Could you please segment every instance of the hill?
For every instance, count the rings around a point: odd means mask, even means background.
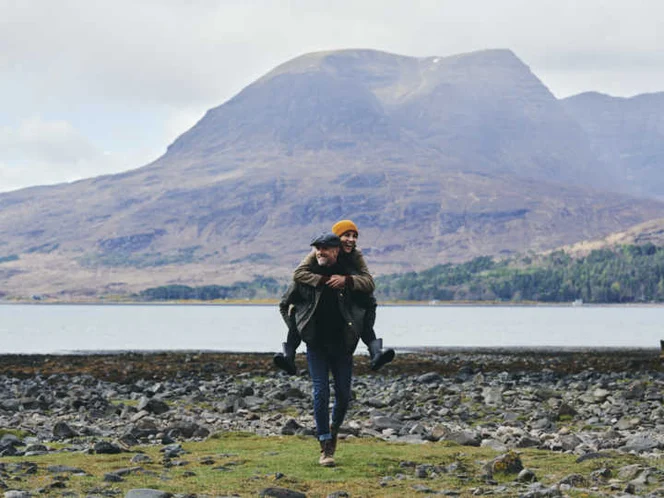
[[[0,195],[0,292],[10,295],[50,294],[64,299],[132,292],[160,285],[200,285],[252,280],[254,276],[286,278],[307,250],[311,236],[341,218],[353,218],[361,228],[360,244],[377,274],[424,269],[441,263],[466,261],[479,255],[506,255],[532,250],[539,251],[603,236],[664,215],[664,202],[626,193],[619,168],[610,167],[569,107],[556,99],[523,62],[509,50],[490,50],[447,57],[414,58],[369,50],[344,50],[303,55],[278,67],[251,84],[227,102],[207,112],[195,126],[177,139],[157,161],[132,171],[55,186],[30,188]]]

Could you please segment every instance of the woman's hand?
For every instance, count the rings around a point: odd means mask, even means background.
[[[334,289],[340,289],[344,287],[346,282],[346,277],[342,275],[332,275],[326,283],[326,285]]]

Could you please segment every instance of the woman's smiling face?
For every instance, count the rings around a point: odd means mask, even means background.
[[[344,232],[340,237],[342,250],[346,253],[350,253],[356,246],[357,241],[358,237],[358,233],[352,230]]]

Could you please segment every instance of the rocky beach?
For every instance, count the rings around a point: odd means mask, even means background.
[[[617,350],[458,350],[399,351],[396,360],[378,373],[368,371],[367,356],[357,356],[353,392],[353,403],[340,437],[344,439],[365,438],[412,444],[447,444],[494,449],[497,455],[512,459],[522,449],[531,448],[574,455],[579,462],[629,453],[643,459],[638,463],[590,475],[570,473],[568,480],[544,486],[521,468],[513,488],[493,482],[490,468],[483,477],[488,485],[473,493],[509,496],[568,496],[569,490],[589,490],[590,496],[664,496],[664,371],[659,349]],[[297,357],[300,374],[291,377],[274,369],[269,354],[241,354],[192,351],[71,355],[0,355],[0,487],[9,498],[54,491],[27,489],[21,485],[26,468],[15,460],[34,462],[39,455],[78,452],[93,454],[129,452],[143,444],[160,445],[176,459],[184,442],[204,440],[217,433],[246,432],[261,436],[288,435],[313,435],[310,384],[304,354]],[[412,478],[426,480],[435,469],[413,462]]]

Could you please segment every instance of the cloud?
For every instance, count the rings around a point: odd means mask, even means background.
[[[46,121],[39,117],[35,117],[23,121],[15,128],[7,126],[0,127],[0,191],[9,191],[37,183],[42,184],[50,184],[76,180],[109,172],[117,172],[136,167],[137,163],[128,162],[123,158],[101,151],[91,143],[67,121]]]
[[[664,3],[659,0],[501,0],[421,0],[417,2],[402,0],[290,0],[286,3],[273,0],[151,0],[133,1],[45,0],[15,1],[0,0],[0,187],[0,191],[23,172],[28,178],[61,181],[138,167],[156,158],[174,138],[200,119],[206,110],[217,106],[278,65],[307,52],[348,48],[372,48],[410,56],[444,56],[490,48],[510,48],[558,98],[590,90],[625,96],[664,89],[664,30],[660,29]]]
[[[586,0],[582,2],[559,0],[506,0],[499,2],[484,0],[423,0],[417,3],[395,0],[336,0],[292,0],[288,3],[264,0],[211,2],[160,1],[156,0],[100,2],[84,0],[2,2],[0,12],[0,69],[27,79],[39,93],[49,92],[71,96],[174,105],[218,105],[279,63],[308,51],[342,48],[375,48],[413,56],[447,55],[487,48],[510,48],[527,63],[542,66],[549,61],[564,60],[566,54],[578,52],[610,54],[601,60],[604,68],[611,68],[611,54],[629,53],[639,57],[640,51],[660,51],[664,42],[658,20],[664,17],[664,4],[656,0]]]
[[[45,121],[38,117],[23,120],[15,130],[7,126],[0,128],[0,155],[4,160],[27,161],[45,161],[60,164],[66,164],[89,159],[98,154],[94,146],[80,133],[75,130],[71,124],[65,121]]]

